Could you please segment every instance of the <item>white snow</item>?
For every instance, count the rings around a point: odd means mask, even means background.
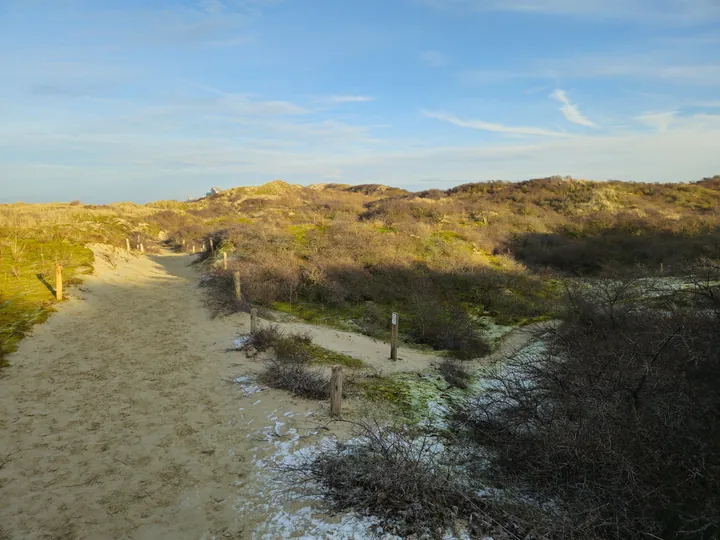
[[[239,376],[232,381],[240,386],[240,391],[247,397],[257,393],[261,392],[265,389],[252,381],[250,377],[246,376]]]

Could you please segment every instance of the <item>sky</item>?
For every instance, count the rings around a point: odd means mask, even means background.
[[[418,190],[498,179],[514,181],[560,174],[577,178],[667,182],[694,181],[720,173],[720,0],[0,0],[0,202],[72,200],[95,203],[181,199],[202,195],[213,186],[228,188],[280,179],[293,183],[380,183]]]

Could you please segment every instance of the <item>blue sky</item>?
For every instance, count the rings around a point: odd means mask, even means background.
[[[384,183],[412,189],[444,188],[461,183],[494,179],[518,180],[563,173],[579,178],[651,181],[690,181],[720,173],[720,0],[40,0],[0,0],[0,202],[80,199],[87,202],[140,201],[198,196],[214,185],[232,187],[281,179],[295,183]]]

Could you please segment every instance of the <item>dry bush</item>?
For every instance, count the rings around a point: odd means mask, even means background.
[[[207,304],[211,311],[213,317],[246,311],[249,311],[249,304],[244,294],[238,299],[235,294],[234,278],[231,272],[215,269],[213,269],[200,280],[200,286],[206,288],[209,293],[206,299]]]
[[[287,359],[274,358],[266,362],[265,367],[258,378],[261,382],[273,388],[285,390],[297,396],[309,399],[321,400],[328,399],[330,395],[330,379],[321,370],[308,368],[306,362]]]
[[[254,356],[260,353],[266,352],[275,347],[277,343],[283,336],[283,334],[279,327],[274,325],[268,325],[257,329],[256,331],[248,336],[248,339],[243,348],[249,355]]]
[[[489,450],[491,478],[502,485],[530,489],[538,499],[551,499],[573,520],[569,528],[559,530],[550,516],[538,517],[538,524],[558,537],[583,538],[713,538],[720,534],[720,383],[720,338],[718,313],[673,307],[673,302],[660,308],[649,305],[657,300],[654,290],[643,293],[636,282],[605,282],[602,288],[568,287],[568,321],[559,332],[543,337],[544,344],[513,358],[488,384],[487,392],[458,411],[455,419],[470,439]]]
[[[288,391],[295,395],[303,398],[320,400],[329,398],[330,392],[330,378],[321,369],[313,369],[309,367],[313,359],[310,350],[312,339],[308,334],[285,334],[276,326],[271,325],[259,329],[249,336],[248,340],[243,349],[251,356],[265,352],[272,351],[273,357],[265,362],[265,366],[259,377],[261,382],[271,387]]]
[[[431,345],[434,349],[447,350],[456,357],[463,359],[477,358],[489,354],[491,350],[490,346],[478,333],[466,312],[456,305],[452,304],[437,304],[417,299],[412,308],[413,315],[410,321],[408,331],[411,338],[418,343]]]
[[[460,361],[456,359],[445,359],[436,366],[447,383],[456,388],[463,389],[467,389],[472,376],[465,365]]]
[[[292,469],[303,478],[319,484],[321,492],[333,510],[339,512],[353,510],[380,518],[385,531],[402,537],[443,538],[447,529],[455,529],[457,520],[461,518],[467,521],[471,531],[476,534],[497,530],[498,526],[485,514],[486,505],[463,479],[456,464],[451,461],[436,438],[399,428],[381,426],[373,422],[355,423],[356,438],[349,444],[340,443]]]

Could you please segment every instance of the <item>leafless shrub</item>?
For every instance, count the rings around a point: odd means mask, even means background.
[[[273,348],[282,337],[282,332],[278,326],[272,325],[264,326],[256,330],[256,332],[250,335],[244,347],[244,350],[252,355],[259,353],[265,352]]]
[[[480,357],[490,353],[490,347],[478,333],[466,312],[458,306],[453,304],[438,304],[416,299],[413,306],[413,316],[410,321],[408,332],[415,342],[430,345],[437,349],[447,350],[457,358],[468,359]]]
[[[297,396],[309,399],[323,400],[329,398],[330,392],[330,379],[320,370],[307,368],[307,363],[275,358],[266,362],[265,368],[258,378],[261,382],[271,387],[288,391]]]
[[[313,359],[309,347],[312,343],[311,337],[307,334],[285,334],[276,326],[267,326],[257,330],[254,334],[250,335],[243,349],[251,356],[261,353],[271,351],[274,355],[266,361],[264,369],[259,378],[261,382],[271,387],[288,391],[297,396],[309,399],[328,399],[330,394],[330,378],[322,369],[313,369],[308,367]],[[344,390],[349,390],[352,385],[352,380],[348,380]]]
[[[446,382],[452,386],[461,389],[466,389],[471,378],[471,375],[464,364],[460,361],[456,359],[445,359],[437,365],[437,367]]]
[[[308,333],[292,334],[285,334],[278,326],[270,325],[259,329],[255,333],[250,335],[246,344],[244,350],[252,355],[272,350],[278,360],[288,362],[303,364],[308,364],[312,359],[307,347],[312,344],[312,339]]]
[[[487,502],[482,500],[470,486],[451,455],[444,452],[442,444],[434,437],[399,427],[385,427],[371,421],[355,423],[356,438],[349,444],[340,443],[293,469],[305,479],[319,484],[321,491],[333,510],[343,512],[351,509],[380,518],[385,531],[404,537],[415,535],[422,538],[442,538],[448,529],[453,530],[460,518],[474,534],[500,532],[499,538],[508,538],[508,528],[515,528],[514,523],[504,528],[487,514]],[[503,515],[503,521],[509,523],[511,519]]]
[[[226,271],[215,269],[204,276],[200,282],[200,286],[206,288],[209,293],[206,298],[206,302],[214,317],[238,312],[249,311],[249,305],[245,297],[237,298],[235,292],[234,280],[232,274]]]
[[[702,307],[708,307],[720,310],[720,260],[715,260],[706,258],[702,258],[687,269],[692,286],[690,290],[700,301]]]
[[[689,309],[650,308],[650,294],[642,295],[636,283],[618,281],[595,288],[569,290],[567,323],[559,331],[545,337],[545,343],[516,356],[490,380],[485,394],[468,402],[454,417],[471,441],[490,449],[492,476],[496,482],[513,486],[530,486],[539,498],[555,499],[568,516],[573,516],[576,533],[564,532],[573,537],[632,538],[716,538],[720,531],[720,438],[718,428],[720,417],[720,321],[716,314]]]

